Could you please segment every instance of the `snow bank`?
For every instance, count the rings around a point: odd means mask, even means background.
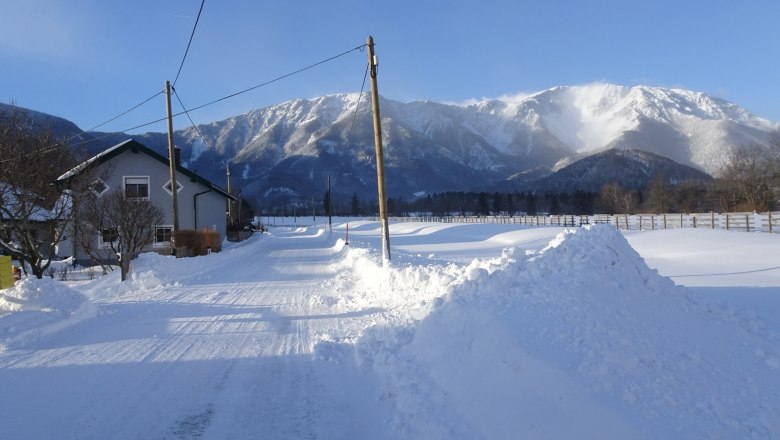
[[[248,239],[238,243],[224,242],[222,252],[190,258],[177,258],[152,252],[143,253],[131,262],[128,278],[125,282],[120,282],[120,273],[118,269],[85,286],[81,290],[93,300],[112,300],[120,297],[127,300],[147,300],[152,298],[164,289],[184,285],[195,285],[206,282],[222,282],[236,276],[232,268],[236,261],[255,258],[257,252],[262,250],[262,234],[255,234]],[[221,268],[221,273],[214,274],[216,268]]]
[[[436,264],[382,268],[375,257],[360,249],[350,249],[342,264],[347,268],[337,280],[350,294],[335,302],[335,308],[356,310],[379,306],[386,311],[376,325],[343,345],[354,344],[357,362],[381,376],[383,384],[379,399],[392,401],[396,411],[389,424],[398,438],[772,438],[780,436],[780,358],[778,337],[753,317],[736,317],[715,305],[690,298],[686,290],[651,269],[613,226],[595,226],[562,232],[543,250],[516,257],[510,249],[500,259],[475,261],[465,266]],[[334,354],[334,341],[325,340],[322,349]]]
[[[4,351],[8,347],[17,346],[35,340],[40,337],[60,330],[95,315],[97,310],[87,299],[84,295],[60,282],[50,278],[39,279],[32,277],[27,277],[18,282],[14,287],[0,291],[0,351]]]

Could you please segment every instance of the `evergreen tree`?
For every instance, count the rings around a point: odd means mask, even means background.
[[[331,211],[331,199],[330,194],[327,190],[324,194],[323,199],[323,208],[325,215],[329,215],[332,214]]]
[[[500,193],[496,192],[495,192],[493,196],[493,202],[492,200],[493,207],[493,211],[494,215],[496,215],[500,214],[503,210],[502,197]]]
[[[480,215],[490,215],[490,209],[488,201],[488,195],[484,192],[480,192],[478,196],[478,207]]]
[[[526,197],[526,211],[528,215],[536,215],[538,210],[537,205],[537,198],[535,194],[529,193]]]
[[[549,210],[549,214],[554,215],[560,215],[562,212],[560,202],[558,197],[556,194],[552,194],[548,196],[550,200]]]
[[[356,192],[352,194],[351,203],[351,214],[352,216],[356,216],[360,215],[360,202],[357,194]]]
[[[508,193],[506,197],[506,209],[509,215],[513,216],[516,210],[516,209],[513,197],[511,193]]]

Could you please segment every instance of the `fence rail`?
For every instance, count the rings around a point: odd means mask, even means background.
[[[644,230],[667,229],[696,228],[719,229],[752,232],[780,233],[780,212],[772,212],[758,213],[753,212],[731,213],[711,213],[673,214],[620,214],[572,215],[500,216],[432,216],[390,217],[390,222],[424,222],[513,224],[532,226],[580,226],[588,224],[610,224],[622,230]]]

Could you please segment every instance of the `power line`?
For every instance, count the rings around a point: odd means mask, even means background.
[[[348,148],[351,137],[352,132],[354,128],[355,124],[360,103],[365,85],[366,79],[368,75],[369,66],[367,63],[360,92],[358,96],[358,99],[353,117],[353,120],[347,138],[347,146]]]
[[[297,70],[257,85],[231,94],[207,103],[190,109],[191,112],[219,102],[239,95],[273,83],[302,72],[311,69],[320,65],[338,58],[357,50],[362,50],[366,45],[366,43],[336,55]],[[180,113],[174,116],[180,115]]]
[[[173,88],[173,92],[187,117],[200,138],[206,145],[211,150],[211,146],[202,134],[190,116],[189,113],[184,105],[175,88]]]
[[[318,66],[341,57],[358,50],[362,51],[366,44],[361,45],[325,59],[297,70],[257,85],[225,96],[182,112],[173,114],[172,117],[177,117],[187,113],[195,111],[228,99],[268,85]],[[119,131],[122,132],[130,131],[166,120],[167,118],[164,117],[159,119],[126,129]]]
[[[145,104],[153,99],[163,93],[163,91],[160,91],[155,94],[140,103],[102,123],[73,136],[59,143],[64,144],[71,140],[105,125],[123,116]]]
[[[361,45],[289,73],[246,89],[233,93],[212,101],[184,111],[172,115],[173,118],[189,112],[195,111],[225,100],[271,84],[281,80],[313,68],[341,57],[358,50],[362,51],[368,44]],[[55,151],[60,148],[69,148],[78,144],[65,144],[73,139],[120,117],[139,107],[159,95],[165,92],[161,91],[156,94],[117,116],[89,130],[85,131],[62,142],[57,144],[45,152]],[[164,117],[129,128],[114,133],[109,133],[98,137],[94,137],[82,142],[86,143],[95,141],[121,133],[134,130],[165,121],[168,117]],[[9,161],[0,159],[0,163]]]
[[[78,144],[67,144],[72,140],[90,132],[119,118],[125,115],[150,101],[164,92],[160,91],[155,94],[125,111],[87,130],[83,131],[57,143],[50,148],[42,151],[44,154],[66,148],[70,148]],[[91,142],[115,135],[117,133],[109,133],[102,136],[94,137],[83,142],[84,143]],[[166,119],[162,117],[162,119],[144,124],[123,131],[129,131],[159,122]],[[0,163],[10,162],[10,158],[5,160],[0,160]],[[24,157],[33,156],[31,154]]]
[[[188,42],[185,52],[174,81],[173,82],[173,86],[175,86],[177,81],[179,77],[185,61],[193,39],[203,8],[206,0],[202,0],[199,11]]]

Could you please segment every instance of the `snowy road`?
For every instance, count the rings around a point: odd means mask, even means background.
[[[131,279],[121,284],[116,273],[70,288],[55,280],[28,280],[3,293],[0,303],[8,312],[0,317],[0,438],[19,439],[272,439],[607,438],[632,439],[673,438],[778,438],[780,434],[780,319],[780,258],[776,253],[780,235],[701,230],[659,231],[623,234],[606,225],[575,229],[518,227],[514,225],[401,223],[392,225],[393,263],[382,265],[377,222],[351,222],[349,247],[344,245],[346,226],[337,224],[332,234],[316,229],[276,230],[207,257],[181,259],[145,254],[134,261]]]
[[[334,257],[338,252],[333,240],[294,232],[205,259],[207,266],[195,259],[181,263],[173,277],[183,281],[94,301],[101,307],[99,316],[17,351],[6,352],[0,358],[3,379],[0,385],[3,438],[46,438],[55,431],[59,438],[261,438],[323,438],[315,431],[322,425],[337,439],[337,426],[319,410],[323,398],[337,399],[340,391],[317,379],[313,363],[311,335],[347,320],[366,320],[361,312],[344,316],[319,314],[312,304],[314,295],[328,294],[327,280],[333,277]],[[361,404],[352,395],[343,405]]]

